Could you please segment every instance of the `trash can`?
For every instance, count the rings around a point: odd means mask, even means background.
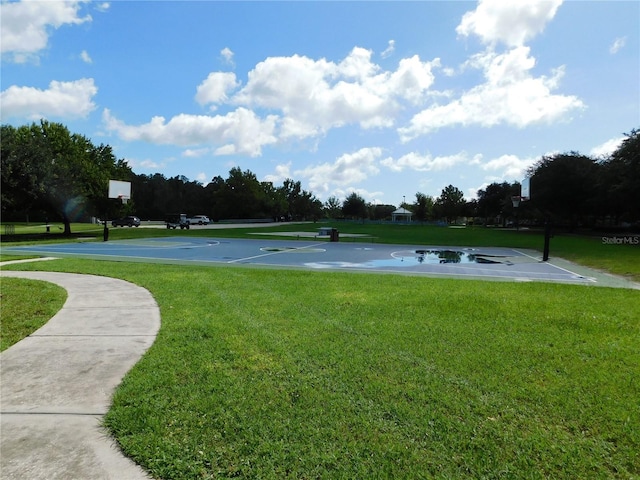
[[[339,233],[337,229],[336,228],[332,228],[330,234],[330,242],[338,242],[339,240]]]

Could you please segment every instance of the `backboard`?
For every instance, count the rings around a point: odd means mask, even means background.
[[[109,180],[108,198],[114,198],[123,200],[123,202],[131,198],[131,182],[122,181],[114,180]]]
[[[525,201],[530,200],[531,196],[530,185],[530,177],[526,177],[522,180],[521,185],[521,201]]]

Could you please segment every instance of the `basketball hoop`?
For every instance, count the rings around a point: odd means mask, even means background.
[[[116,199],[120,200],[123,204],[127,203],[131,197],[131,182],[120,181],[116,180],[109,180],[108,198]]]

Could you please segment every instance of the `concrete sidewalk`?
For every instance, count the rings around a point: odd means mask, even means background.
[[[1,270],[0,277],[17,277],[48,281],[60,285],[68,291],[68,299],[62,308],[45,326],[0,354],[0,429],[0,478],[5,479],[108,479],[129,480],[150,478],[141,468],[124,456],[100,424],[110,405],[113,392],[124,376],[153,343],[160,326],[160,314],[156,302],[147,290],[122,280],[96,276],[50,272],[28,272]]]

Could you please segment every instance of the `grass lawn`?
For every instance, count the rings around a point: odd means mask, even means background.
[[[3,351],[38,329],[43,325],[61,309],[67,297],[66,290],[54,284],[46,282],[27,279],[9,278],[2,278],[1,282],[0,303],[0,351]]]
[[[131,281],[150,290],[161,308],[162,326],[157,341],[121,384],[105,422],[127,454],[160,479],[244,478],[637,478],[640,474],[640,291],[539,283],[507,283],[385,275],[230,267],[191,267],[66,259],[39,264],[19,264],[11,268],[56,270],[112,276]]]

